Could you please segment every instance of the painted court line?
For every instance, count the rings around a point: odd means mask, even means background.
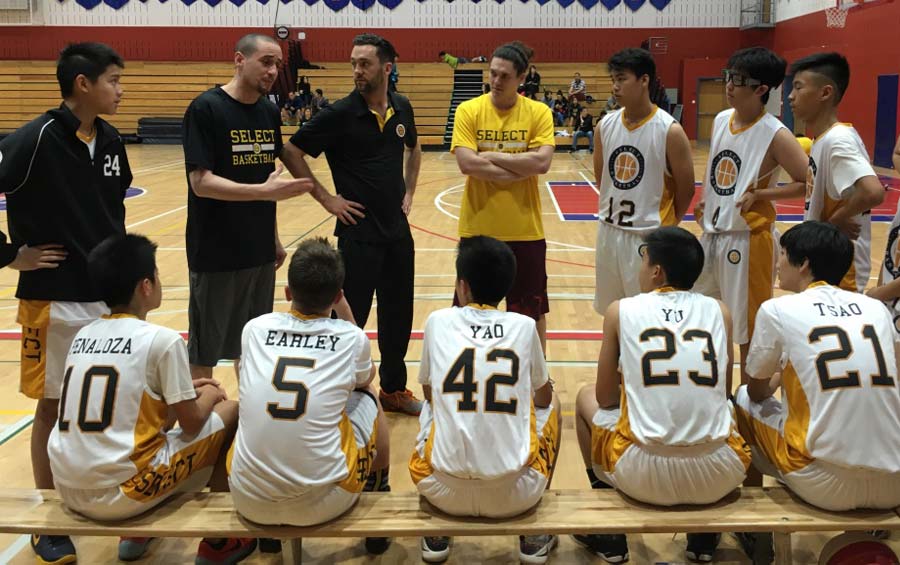
[[[0,565],[6,565],[20,552],[30,544],[30,535],[21,535],[0,554]]]
[[[15,423],[4,429],[2,433],[0,433],[0,445],[2,445],[8,441],[22,430],[31,425],[33,421],[33,416],[25,416]]]

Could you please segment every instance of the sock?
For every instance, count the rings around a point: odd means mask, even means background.
[[[366,492],[390,492],[391,490],[389,483],[389,476],[390,466],[373,471],[368,475],[363,491]]]
[[[608,489],[613,488],[607,484],[597,477],[591,466],[586,469],[586,473],[589,479],[592,489]]]

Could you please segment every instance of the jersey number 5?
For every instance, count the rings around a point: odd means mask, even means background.
[[[296,420],[303,416],[306,412],[309,390],[303,382],[285,380],[285,374],[288,368],[296,367],[306,369],[313,369],[316,363],[315,359],[280,357],[277,361],[273,377],[272,386],[279,392],[293,393],[295,396],[293,406],[285,408],[279,403],[268,403],[266,409],[272,418],[280,420]]]
[[[461,353],[452,366],[445,377],[442,390],[444,394],[458,393],[462,396],[457,405],[458,411],[463,412],[472,412],[477,410],[477,402],[475,397],[478,386],[474,379],[475,348],[467,348]],[[513,397],[506,401],[497,401],[497,387],[501,385],[513,386],[518,382],[519,374],[519,359],[515,351],[503,349],[494,349],[487,353],[486,358],[487,362],[495,363],[501,360],[508,360],[510,364],[509,373],[493,373],[486,381],[485,403],[484,412],[516,414],[517,406],[517,398]]]

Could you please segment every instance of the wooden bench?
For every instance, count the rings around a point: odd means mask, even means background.
[[[163,537],[198,537],[209,536],[281,538],[285,563],[300,563],[302,538],[367,537],[417,537],[425,535],[470,536],[522,535],[537,534],[743,532],[774,532],[776,565],[791,564],[791,533],[800,532],[887,529],[900,529],[900,515],[895,511],[860,511],[832,513],[805,504],[783,488],[760,488],[744,488],[709,506],[660,508],[636,502],[611,490],[549,490],[537,507],[522,515],[504,520],[450,517],[432,508],[415,493],[364,493],[354,508],[336,520],[312,527],[262,526],[246,521],[235,512],[230,493],[203,493],[178,495],[157,509],[127,521],[102,523],[91,520],[67,510],[56,492],[25,489],[0,489],[0,533],[60,535]]]

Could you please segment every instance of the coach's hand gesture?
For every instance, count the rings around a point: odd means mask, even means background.
[[[307,193],[313,190],[314,184],[312,180],[307,178],[302,178],[282,179],[280,177],[284,170],[284,166],[280,163],[274,172],[270,174],[266,182],[261,186],[262,192],[261,199],[273,201],[278,201],[287,199]]]
[[[62,245],[56,244],[44,244],[30,247],[26,244],[21,246],[18,250],[16,258],[8,266],[19,271],[29,271],[41,269],[50,269],[57,268],[62,261],[67,258],[67,252]]]
[[[365,218],[365,208],[362,204],[344,199],[341,195],[333,195],[324,200],[322,204],[326,210],[337,217],[340,221],[346,225],[356,225],[356,220],[354,216],[361,218]]]

